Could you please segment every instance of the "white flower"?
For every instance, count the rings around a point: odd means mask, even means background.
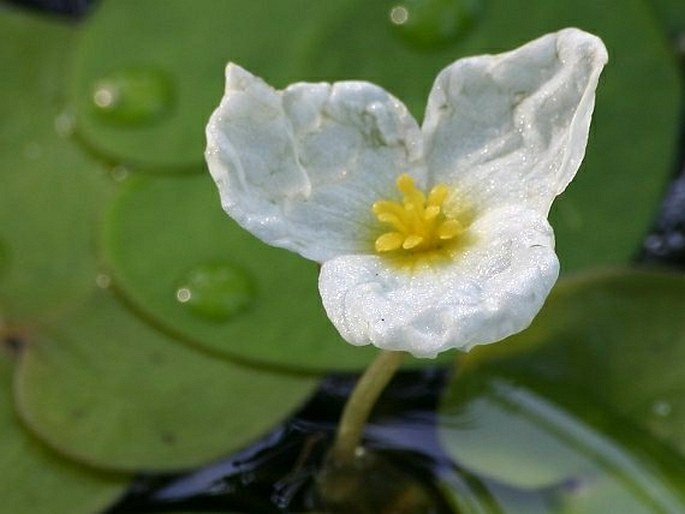
[[[207,125],[207,163],[220,191],[224,210],[246,229],[271,245],[287,248],[321,264],[319,287],[326,313],[345,340],[356,345],[372,344],[384,349],[407,351],[418,357],[431,357],[452,347],[467,350],[476,345],[494,342],[526,328],[539,310],[559,274],[553,232],[546,219],[552,201],[573,178],[584,156],[598,77],[608,57],[600,39],[574,28],[544,36],[509,53],[465,58],[450,65],[439,74],[429,96],[424,122],[420,128],[401,102],[379,87],[366,82],[296,83],[279,92],[234,63],[227,66],[225,95]]]

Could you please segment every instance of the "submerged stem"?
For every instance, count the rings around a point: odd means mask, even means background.
[[[397,370],[406,353],[398,351],[381,351],[365,371],[357,383],[343,410],[333,447],[330,455],[334,464],[341,465],[350,463],[354,460],[356,451],[359,445],[363,431],[371,411],[381,393]]]

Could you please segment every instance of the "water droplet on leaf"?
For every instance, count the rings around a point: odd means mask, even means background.
[[[225,321],[249,307],[254,299],[255,291],[252,278],[242,269],[228,263],[211,263],[192,269],[187,275],[175,292],[177,301],[183,304],[196,315],[214,321]]]
[[[401,5],[393,7],[390,11],[390,21],[394,24],[401,25],[407,22],[409,15],[407,8]]]
[[[482,0],[406,0],[390,9],[389,19],[398,34],[414,46],[425,48],[431,48],[441,46],[455,41],[462,37],[475,23],[481,15],[483,9]]]
[[[655,415],[662,417],[666,417],[670,415],[672,410],[672,407],[670,403],[664,400],[660,400],[655,402],[652,406],[652,410]]]
[[[190,290],[185,287],[183,287],[178,289],[176,293],[176,297],[179,302],[184,303],[188,302],[192,298],[192,294]]]
[[[55,118],[54,122],[54,126],[56,131],[58,135],[64,138],[70,137],[73,133],[75,125],[75,119],[73,113],[69,111],[66,111],[61,113]]]
[[[104,273],[99,273],[96,277],[95,281],[97,286],[102,289],[108,289],[111,284],[111,277],[108,275]]]
[[[96,82],[93,87],[91,99],[93,107],[103,121],[113,124],[122,125],[138,125],[150,123],[158,120],[171,110],[174,100],[174,89],[171,81],[167,74],[159,70],[143,68],[132,68],[114,72]]]
[[[130,173],[129,169],[125,166],[121,165],[113,166],[110,171],[110,175],[115,182],[122,182],[127,179]]]

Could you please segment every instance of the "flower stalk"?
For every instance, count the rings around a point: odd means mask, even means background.
[[[333,446],[330,455],[333,464],[341,466],[350,463],[354,460],[359,447],[363,431],[372,409],[380,395],[395,374],[407,353],[398,351],[381,351],[359,379],[343,410]]]

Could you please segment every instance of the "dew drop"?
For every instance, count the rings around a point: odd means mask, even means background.
[[[177,290],[176,295],[177,300],[182,303],[186,303],[191,300],[192,296],[192,295],[191,291],[187,288],[186,287],[182,287]]]
[[[129,169],[125,166],[121,165],[113,166],[110,171],[110,175],[115,182],[123,182],[129,177],[130,173]]]
[[[143,68],[131,68],[114,72],[97,81],[92,88],[91,99],[92,105],[101,120],[111,124],[120,125],[142,125],[155,122],[171,111],[174,101],[174,89],[171,81],[167,74],[159,70]]]
[[[670,415],[672,410],[672,407],[670,403],[664,400],[660,400],[655,402],[652,406],[652,410],[655,415],[662,417],[666,417]]]
[[[414,46],[422,48],[432,48],[442,46],[453,42],[461,38],[476,22],[480,18],[483,8],[483,0],[404,0],[403,2],[392,7],[389,12],[389,20],[397,33],[406,41]]]
[[[230,263],[210,263],[193,269],[188,273],[175,292],[176,300],[184,305],[197,316],[214,321],[225,321],[249,307],[254,300],[255,292],[252,277],[242,269]]]
[[[69,111],[66,111],[61,113],[55,118],[54,123],[55,130],[60,137],[67,138],[73,134],[75,125],[75,119],[73,113]]]
[[[104,273],[99,273],[96,277],[95,282],[98,287],[102,289],[106,289],[110,287],[111,283],[111,277],[108,275]]]
[[[394,24],[401,25],[407,22],[409,15],[407,8],[401,5],[399,5],[392,8],[390,12],[390,21]]]

